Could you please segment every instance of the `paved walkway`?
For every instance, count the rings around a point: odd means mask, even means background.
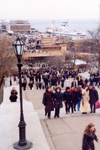
[[[65,110],[64,106],[61,110],[60,117],[59,119],[54,119],[54,112],[52,112],[52,116],[50,120],[46,119],[48,118],[44,116],[44,107],[42,104],[42,99],[44,91],[45,90],[35,90],[35,89],[31,91],[30,90],[26,90],[24,93],[25,98],[29,101],[31,101],[33,105],[35,110],[38,114],[41,122],[42,127],[49,145],[51,150],[81,150],[82,144],[82,139],[85,127],[90,123],[94,123],[95,126],[97,130],[96,134],[100,140],[100,127],[99,129],[100,123],[100,109],[97,110],[95,114],[84,114],[84,115],[77,111],[73,114],[69,114],[67,115],[65,114]],[[100,146],[99,144],[95,142],[95,144],[96,150],[100,150]],[[97,88],[97,89],[100,95],[100,89]]]

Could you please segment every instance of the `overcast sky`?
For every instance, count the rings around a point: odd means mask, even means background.
[[[47,20],[54,19],[99,19],[99,10],[100,0],[0,0],[0,19],[30,19],[34,20],[39,19],[49,19]]]

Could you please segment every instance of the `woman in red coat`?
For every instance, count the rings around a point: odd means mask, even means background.
[[[52,92],[50,87],[48,87],[47,86],[46,91],[43,96],[43,100],[42,103],[44,104],[45,108],[45,117],[48,113],[48,118],[51,119],[51,111],[54,111],[53,98],[53,92]]]

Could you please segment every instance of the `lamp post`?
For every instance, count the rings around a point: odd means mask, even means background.
[[[17,64],[19,72],[19,85],[20,99],[20,121],[18,126],[19,128],[19,141],[14,144],[14,148],[20,150],[24,150],[30,148],[31,144],[31,142],[28,142],[26,139],[26,132],[25,127],[26,129],[26,124],[24,120],[23,107],[22,91],[22,87],[21,76],[21,69],[22,65],[21,60],[23,54],[24,44],[19,37],[18,37],[14,43],[12,44],[15,52],[15,54],[18,60],[18,64]]]

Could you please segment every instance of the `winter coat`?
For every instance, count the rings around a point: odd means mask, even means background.
[[[70,90],[72,94],[72,100],[73,104],[77,104],[77,93],[75,89],[74,90],[73,92],[70,88]]]
[[[33,83],[29,83],[29,86],[32,90],[33,84]]]
[[[82,146],[82,150],[95,150],[94,144],[94,140],[97,141],[98,141],[97,136],[96,136],[94,131],[92,135],[92,137],[88,131],[87,133],[83,135],[83,141]]]
[[[80,111],[83,112],[90,112],[91,111],[89,101],[88,103],[89,99],[89,91],[87,91],[84,89],[83,88],[82,93],[83,97],[81,101],[80,107]]]
[[[16,94],[11,94],[9,98],[11,101],[12,102],[16,102],[17,101],[17,97]]]
[[[98,93],[96,89],[92,88],[93,89],[89,90],[90,102],[89,100],[90,104],[95,104],[95,101],[96,103],[99,99]]]
[[[61,79],[61,87],[64,87],[64,79]]]
[[[80,78],[78,75],[77,80],[80,81],[81,81],[82,77],[81,79],[81,75]]]
[[[44,81],[46,85],[48,82],[48,77],[44,77]]]
[[[17,91],[12,89],[11,91],[11,95],[14,94],[16,94],[17,96],[18,92]]]
[[[92,84],[93,86],[94,79],[92,78],[89,79],[90,84]]]
[[[68,87],[69,87],[69,79],[66,79],[65,82],[65,86]]]
[[[53,97],[54,99],[54,108],[59,108],[57,107],[62,108],[63,106],[62,102],[63,100],[63,95],[60,91],[58,96],[57,92],[56,94],[55,92]],[[56,100],[55,101],[55,99],[56,99]]]
[[[76,89],[76,82],[72,82],[71,85],[73,87]]]
[[[88,79],[85,79],[85,84],[88,84]]]
[[[71,102],[73,98],[72,97],[72,93],[70,92],[65,91],[63,94],[63,101],[66,101],[67,104],[71,104]]]
[[[52,84],[52,86],[56,86],[56,78],[52,78],[51,80]]]
[[[53,99],[53,92],[48,93],[50,92],[45,92],[43,96],[43,101],[42,102],[45,106],[45,110],[46,112],[53,111],[54,110]]]
[[[99,80],[96,76],[94,79],[94,82],[98,83]]]

